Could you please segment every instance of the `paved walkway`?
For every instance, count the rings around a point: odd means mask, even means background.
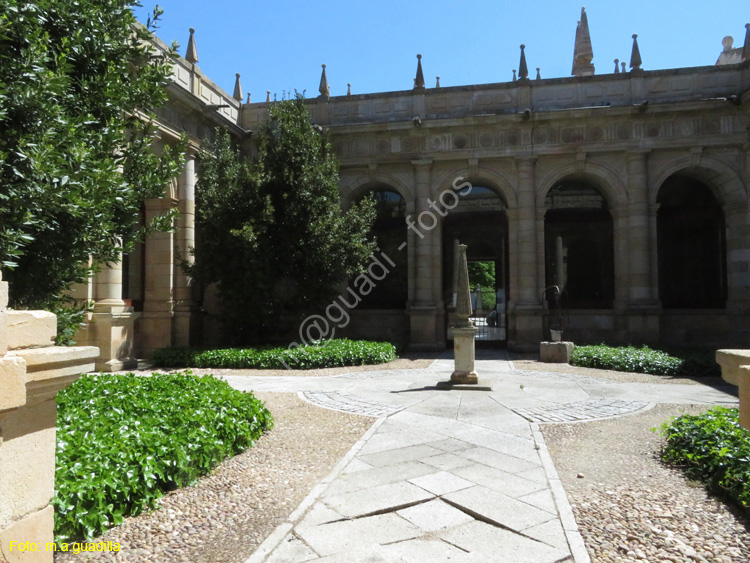
[[[358,562],[438,562],[549,563],[564,561],[585,562],[589,560],[563,489],[540,432],[538,422],[569,422],[623,415],[652,407],[656,403],[709,404],[737,404],[736,398],[725,389],[696,385],[622,384],[581,376],[515,370],[509,360],[477,360],[479,376],[493,383],[493,391],[437,391],[436,382],[449,379],[453,360],[437,360],[429,369],[374,371],[327,377],[226,377],[233,387],[246,390],[296,392],[304,399],[325,408],[377,417],[375,424],[329,475],[312,492],[294,513],[265,541],[247,563]]]

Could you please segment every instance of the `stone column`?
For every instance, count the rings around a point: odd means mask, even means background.
[[[195,155],[192,151],[186,154],[185,166],[178,179],[179,215],[176,219],[174,276],[175,294],[174,315],[174,344],[178,346],[189,346],[191,342],[191,334],[195,329],[195,312],[196,308],[192,293],[191,280],[182,266],[182,262],[194,263],[194,257],[190,251],[195,245]]]
[[[97,272],[94,277],[95,312],[122,312],[125,308],[125,303],[122,298],[122,282],[123,276],[122,267],[122,263],[119,259],[118,261],[102,265],[100,271]]]
[[[143,353],[147,356],[157,349],[172,345],[173,289],[174,257],[173,232],[154,232],[147,237],[145,245],[145,267],[146,275],[144,293],[144,309],[141,322],[143,348]],[[167,214],[177,205],[178,201],[170,197],[159,199],[153,199],[145,201],[146,223],[148,224],[156,217]]]
[[[439,348],[437,305],[434,299],[434,284],[442,281],[435,278],[433,259],[434,248],[433,243],[440,217],[429,206],[432,160],[427,160],[412,161],[415,172],[416,197],[414,214],[407,217],[410,232],[413,233],[415,266],[414,270],[414,298],[409,304],[408,308],[410,320],[410,348],[416,350],[435,350]]]
[[[514,330],[509,330],[508,348],[523,351],[535,351],[543,338],[542,329],[542,318],[541,295],[544,288],[540,276],[540,263],[543,263],[543,240],[543,225],[544,215],[541,209],[538,215],[536,207],[535,158],[524,158],[517,161],[517,174],[518,208],[516,225],[517,241],[515,263],[517,267],[517,289],[514,293],[518,299],[513,310],[513,319],[508,321],[514,325]],[[540,229],[542,236],[537,236]]]
[[[627,153],[627,180],[629,197],[625,235],[627,239],[628,257],[627,265],[628,271],[627,276],[616,276],[616,284],[627,279],[628,291],[627,332],[624,336],[624,340],[635,341],[655,342],[659,340],[658,292],[656,285],[656,274],[654,270],[657,266],[655,216],[649,205],[647,151]]]

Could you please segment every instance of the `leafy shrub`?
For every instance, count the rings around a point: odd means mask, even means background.
[[[716,407],[706,413],[698,415],[684,415],[662,425],[662,434],[666,436],[668,442],[662,452],[662,461],[675,465],[683,465],[687,475],[706,484],[710,490],[720,494],[726,494],[747,510],[750,506],[750,433],[739,425],[739,409]]]
[[[641,373],[664,375],[675,375],[679,373],[683,361],[660,350],[654,350],[645,346],[638,348],[630,346],[626,347],[612,347],[604,345],[576,347],[571,357],[571,364],[576,366]]]
[[[273,426],[272,414],[252,394],[232,389],[227,383],[212,376],[196,377],[187,372],[180,374],[155,374],[151,377],[139,377],[132,374],[84,376],[58,394],[56,491],[54,499],[56,541],[63,542],[84,537],[88,539],[121,522],[124,515],[137,515],[161,497],[164,491],[191,484],[225,459],[250,447],[263,432]]]
[[[337,339],[290,349],[284,348],[248,349],[225,349],[205,350],[193,348],[165,348],[155,351],[151,358],[155,366],[182,368],[187,367],[200,368],[249,369],[310,369],[386,363],[396,358],[396,349],[391,343],[357,340]]]

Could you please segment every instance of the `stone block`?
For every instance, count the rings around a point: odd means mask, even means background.
[[[7,355],[0,358],[0,389],[3,391],[0,394],[0,412],[21,407],[26,403],[26,363],[24,359],[10,355]]]
[[[540,342],[540,361],[547,363],[569,363],[572,354],[574,349],[574,343],[570,342]]]
[[[0,416],[0,427],[3,439],[0,449],[0,529],[4,529],[20,517],[43,509],[49,504],[54,492],[56,432],[56,406],[54,400],[48,400],[33,406],[28,405]],[[7,549],[7,543],[2,546]]]
[[[50,505],[43,509],[14,522],[6,528],[0,531],[0,563],[52,563],[54,551],[50,545],[49,551],[47,543],[53,543],[53,526],[54,510]],[[23,551],[19,550],[17,544],[12,542],[21,543],[30,548]]]
[[[57,322],[55,314],[45,311],[7,311],[8,348],[12,350],[19,349],[46,347],[52,346],[57,333]]]
[[[733,385],[739,386],[740,366],[745,365],[750,365],[750,350],[718,350],[715,357],[717,363],[721,366],[722,378],[729,383]]]

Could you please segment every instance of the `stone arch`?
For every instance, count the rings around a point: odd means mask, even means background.
[[[432,197],[437,197],[443,190],[452,189],[456,180],[461,178],[457,185],[459,185],[464,182],[469,182],[473,185],[485,187],[495,192],[509,209],[516,208],[518,204],[515,191],[512,186],[512,182],[503,174],[494,170],[480,169],[475,171],[471,170],[467,167],[460,167],[446,172],[439,176],[433,184],[433,190]]]
[[[671,160],[653,175],[653,180],[649,188],[649,200],[651,205],[656,204],[660,189],[667,180],[676,174],[692,177],[702,182],[712,191],[720,206],[747,201],[747,190],[740,177],[733,168],[720,160],[702,155],[698,158],[692,155],[688,155],[680,158]]]
[[[413,207],[414,201],[414,197],[411,189],[407,184],[395,177],[381,172],[376,172],[375,174],[358,176],[351,181],[343,184],[340,189],[343,209],[347,209],[356,201],[370,191],[385,189],[398,193],[404,200],[408,208]]]
[[[577,163],[573,162],[560,166],[556,166],[548,173],[539,179],[536,204],[537,209],[544,209],[546,196],[553,187],[564,180],[581,180],[591,184],[599,190],[605,199],[610,210],[614,209],[627,204],[628,198],[626,186],[614,170],[604,165],[588,163],[581,169]]]

